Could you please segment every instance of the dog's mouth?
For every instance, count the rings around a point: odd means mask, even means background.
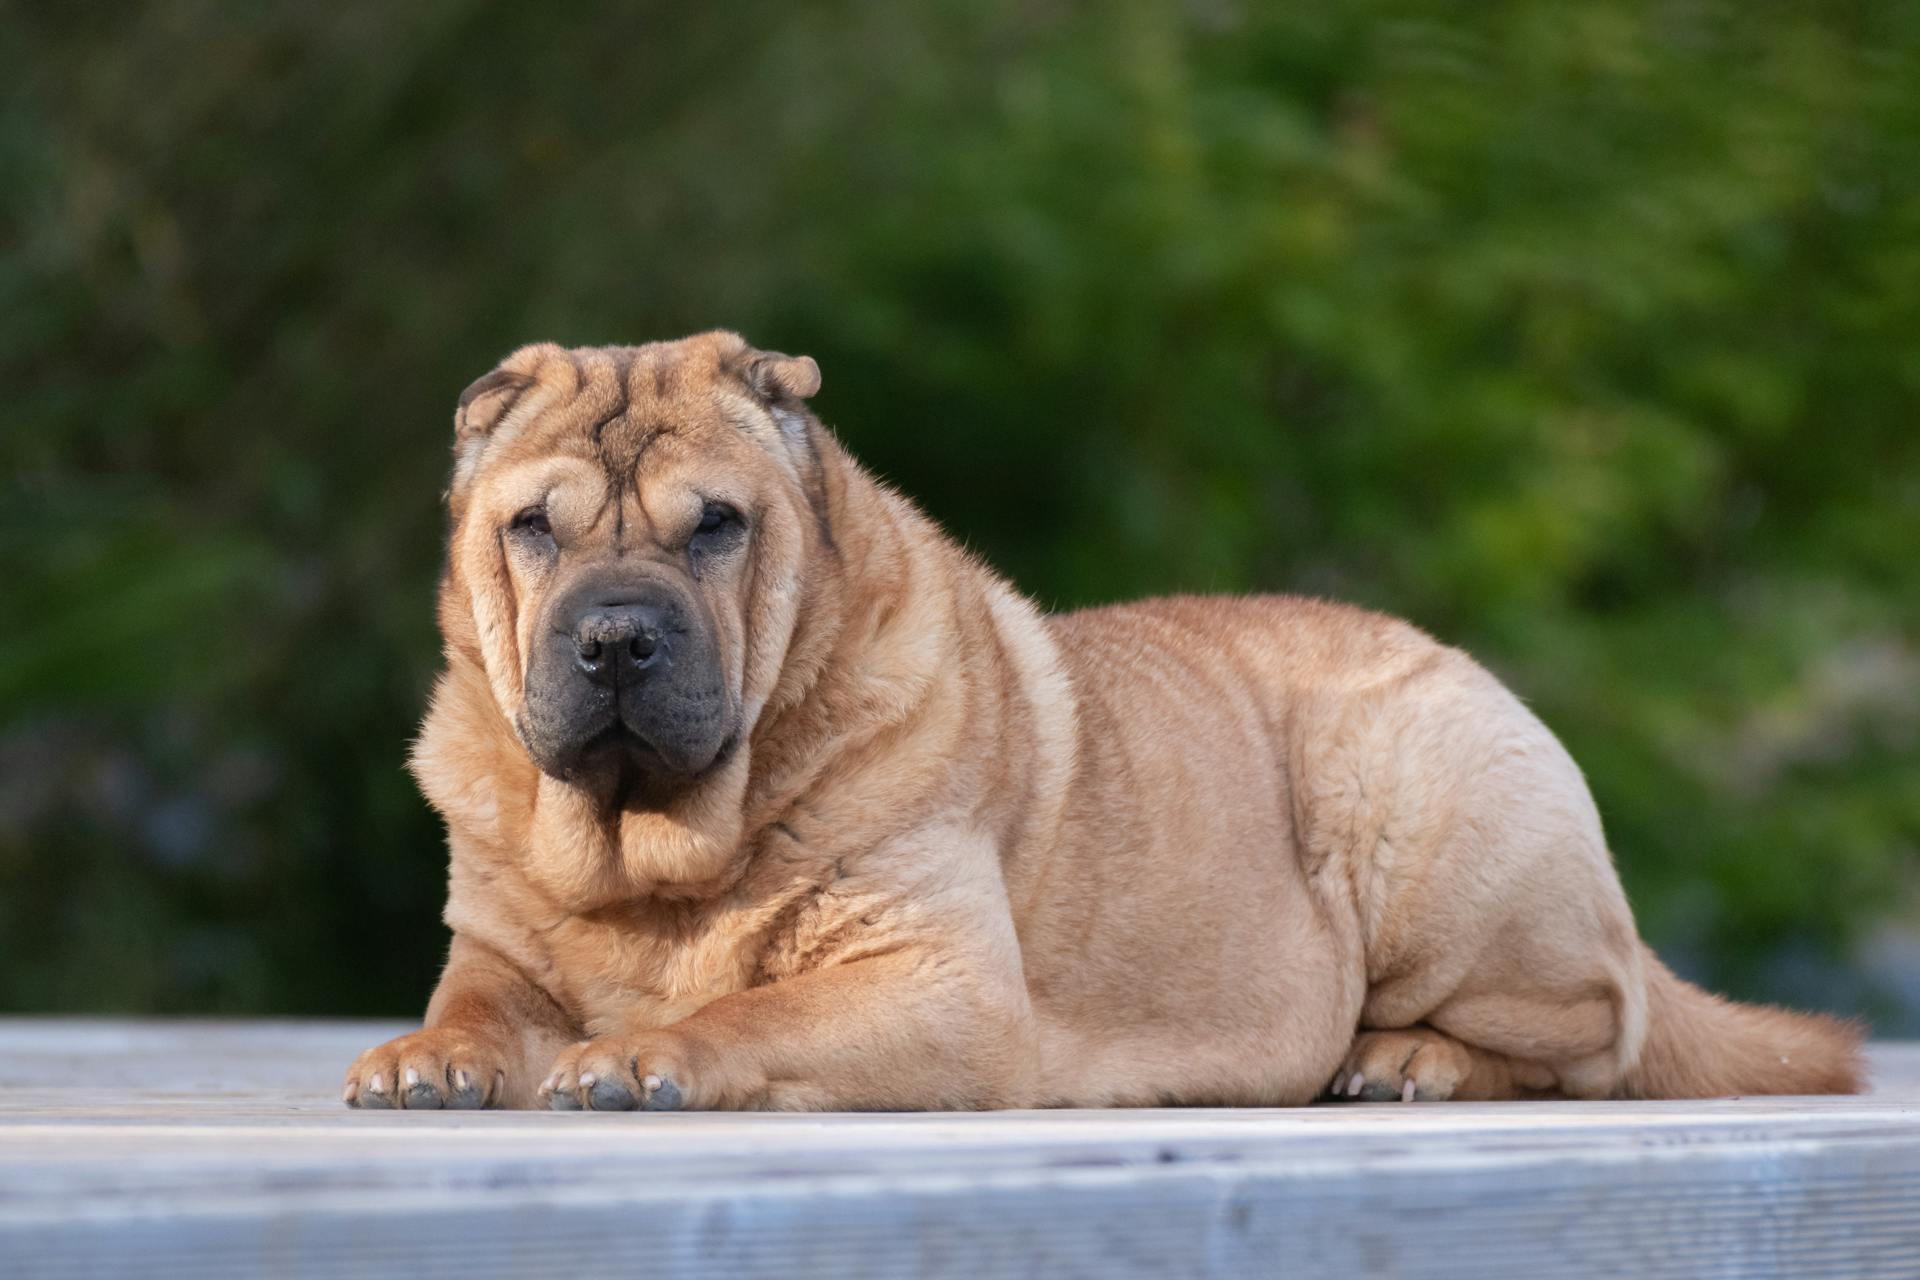
[[[654,808],[693,787],[723,767],[737,748],[738,734],[729,734],[708,760],[691,762],[665,752],[618,719],[595,734],[579,751],[567,773],[567,780],[584,786],[620,809]]]
[[[602,789],[610,781],[617,783],[617,789],[625,789],[643,781],[663,784],[685,779],[693,773],[617,718],[593,736],[579,749],[568,771],[571,780],[596,785],[594,789]]]

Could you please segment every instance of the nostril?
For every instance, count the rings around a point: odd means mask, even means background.
[[[652,657],[657,650],[658,644],[656,637],[644,632],[633,637],[628,643],[628,652],[635,662],[644,662]]]
[[[579,656],[585,661],[591,662],[596,660],[601,656],[602,646],[598,640],[589,640],[582,643],[578,646]]]

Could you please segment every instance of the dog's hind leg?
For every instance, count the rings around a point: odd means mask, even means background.
[[[1425,1025],[1400,1029],[1360,1031],[1324,1094],[1334,1101],[1485,1101],[1554,1095],[1551,1073],[1540,1066],[1475,1047]]]

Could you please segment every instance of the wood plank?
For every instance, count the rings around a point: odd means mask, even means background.
[[[339,1074],[357,1050],[397,1032],[397,1025],[312,1022],[0,1021],[0,1275],[547,1275],[566,1267],[610,1267],[668,1275],[1484,1275],[1920,1276],[1920,1045],[1877,1046],[1874,1093],[1855,1099],[1743,1099],[1698,1103],[1362,1104],[1291,1109],[1012,1112],[972,1115],[709,1115],[353,1112],[337,1102]]]

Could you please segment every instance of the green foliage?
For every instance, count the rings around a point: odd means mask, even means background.
[[[662,5],[570,17],[500,1],[265,3],[13,4],[0,10],[0,468],[0,1007],[405,1012],[421,1005],[439,952],[440,837],[400,766],[435,658],[431,611],[451,406],[457,389],[522,340],[633,341],[722,324],[822,361],[822,411],[859,453],[1045,602],[1059,607],[1161,590],[1303,590],[1398,611],[1488,660],[1562,733],[1590,775],[1644,928],[1686,968],[1741,992],[1858,1005],[1869,993],[1833,959],[1912,908],[1920,780],[1920,8],[1892,3],[1246,3]]]

